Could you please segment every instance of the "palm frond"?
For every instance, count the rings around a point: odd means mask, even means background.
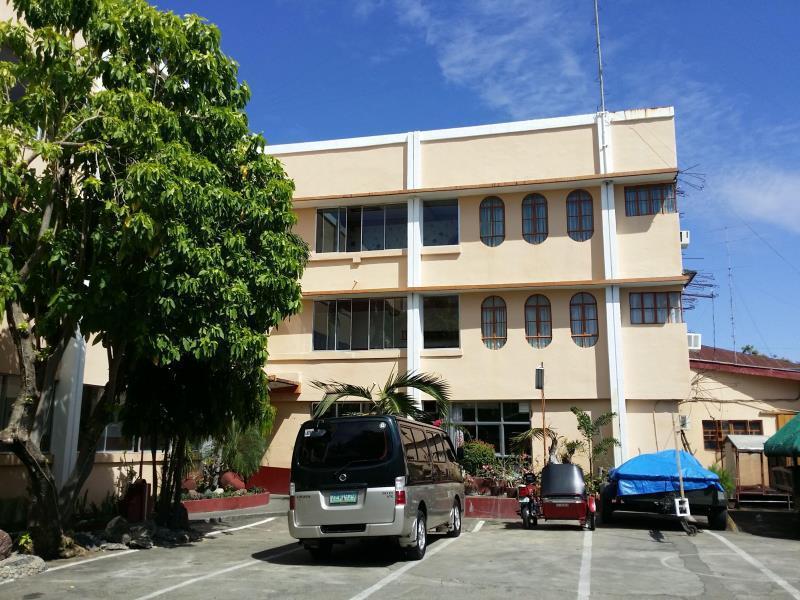
[[[512,443],[518,448],[520,448],[534,439],[541,440],[544,435],[544,430],[540,427],[535,427],[527,430],[516,435],[511,438]],[[557,431],[552,428],[547,428],[547,436],[552,443],[558,441],[558,436]]]
[[[396,390],[403,389],[416,389],[429,396],[436,402],[437,412],[441,417],[448,417],[450,406],[450,387],[446,380],[434,374],[422,372],[409,371],[403,372],[394,372],[393,370],[382,391],[386,395]]]
[[[314,418],[320,418],[327,412],[336,401],[345,398],[359,398],[374,401],[371,388],[333,381],[327,382],[315,381],[310,382],[312,386],[323,391],[325,395],[318,405],[314,413]]]
[[[409,417],[416,419],[424,418],[424,413],[419,409],[414,398],[410,394],[397,390],[386,393],[381,393],[380,397],[375,405],[375,413]]]
[[[594,426],[599,429],[599,428],[607,425],[612,423],[616,413],[612,412],[608,412],[599,416],[593,423]]]

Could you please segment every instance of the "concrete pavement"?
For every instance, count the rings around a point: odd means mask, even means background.
[[[177,548],[155,548],[88,562],[63,562],[38,577],[0,585],[0,598],[34,600],[73,598],[88,600],[118,596],[136,600],[274,597],[301,598],[324,596],[325,600],[379,598],[416,598],[446,595],[453,598],[624,598],[793,598],[800,600],[799,542],[739,533],[704,531],[690,538],[669,521],[636,518],[586,533],[571,525],[546,524],[530,532],[515,522],[465,520],[463,536],[454,539],[432,535],[427,557],[421,562],[402,562],[395,548],[378,541],[337,546],[330,561],[317,563],[290,538],[283,515],[209,525],[213,533],[201,542]]]

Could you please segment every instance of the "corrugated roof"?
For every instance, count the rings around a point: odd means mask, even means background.
[[[716,370],[784,379],[800,380],[800,364],[789,360],[773,358],[761,355],[746,354],[725,349],[706,346],[702,346],[700,350],[689,350],[690,367],[700,370]]]
[[[728,434],[727,440],[740,451],[760,452],[763,451],[765,442],[770,438],[764,435],[756,435]]]
[[[800,414],[798,414],[781,428],[769,439],[765,445],[765,453],[769,456],[800,457]]]

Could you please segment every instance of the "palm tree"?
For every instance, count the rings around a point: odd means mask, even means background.
[[[521,449],[525,448],[530,449],[530,445],[533,439],[542,440],[546,431],[542,427],[533,427],[514,436],[512,439],[514,445]],[[546,432],[550,443],[547,462],[556,463],[560,462],[557,451],[560,437],[552,427],[547,427]]]
[[[312,380],[311,384],[326,393],[314,412],[314,418],[321,418],[336,401],[345,398],[356,398],[368,400],[373,404],[367,414],[373,414],[403,416],[423,420],[427,418],[426,414],[419,408],[407,390],[417,389],[431,397],[436,403],[438,417],[446,417],[449,412],[450,398],[449,400],[450,388],[448,383],[440,377],[429,373],[418,373],[413,371],[399,372],[392,371],[383,387],[377,387],[375,383],[368,387],[334,381],[324,382]]]

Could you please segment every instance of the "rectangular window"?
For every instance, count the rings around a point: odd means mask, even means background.
[[[631,292],[629,296],[630,308],[630,324],[651,324],[682,323],[681,292]]]
[[[396,298],[344,299],[325,301],[315,301],[313,323],[313,350],[359,350],[393,348],[406,348],[406,298]]]
[[[675,184],[660,184],[625,187],[625,206],[626,216],[638,216],[677,212],[677,206],[675,194]]]
[[[393,204],[391,205],[373,205],[362,207],[342,207],[327,209],[318,209],[317,214],[316,237],[316,253],[333,252],[355,252],[407,248],[407,204]]]
[[[726,438],[728,434],[747,435],[763,435],[763,422],[759,420],[702,420],[704,448],[710,450],[721,451]]]
[[[519,451],[512,439],[530,428],[530,406],[528,402],[478,402],[453,402],[451,412],[451,418],[457,430],[463,433],[467,440],[476,439],[492,444],[499,455],[514,454]]]
[[[324,415],[328,417],[334,417],[352,415],[362,415],[369,412],[371,404],[367,403],[353,402],[335,402]],[[310,414],[314,415],[319,403],[311,403],[310,408]]]
[[[458,218],[458,200],[432,200],[423,202],[423,223],[422,240],[424,246],[431,246],[454,245],[459,243]]]
[[[425,296],[423,300],[423,326],[424,348],[458,348],[460,343],[459,332],[459,296]]]

